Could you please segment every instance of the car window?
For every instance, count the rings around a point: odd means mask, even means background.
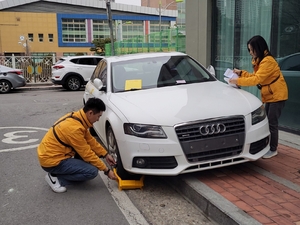
[[[296,71],[300,71],[300,54],[298,55],[291,56],[285,59],[284,59],[280,62],[280,66],[281,70]]]
[[[94,58],[78,58],[76,62],[75,61],[76,64],[85,65],[95,65]]]
[[[99,78],[100,73],[101,69],[104,65],[104,61],[100,61],[100,63],[96,66],[95,70],[94,70],[92,75],[91,78],[92,82],[95,78]]]
[[[167,57],[147,58],[125,61],[112,64],[112,76],[113,92],[120,92],[124,91],[146,89],[166,86],[201,82],[206,81],[214,81],[215,79],[200,65],[188,56],[174,56],[172,57]]]
[[[54,64],[59,64],[65,61],[65,59],[61,58]]]
[[[91,78],[91,79],[93,82],[95,78],[99,78],[102,82],[105,87],[107,84],[107,65],[106,61],[102,60],[101,60],[99,64],[96,67]]]
[[[103,63],[100,70],[99,77],[99,78],[102,82],[104,86],[107,86],[107,66],[106,62],[103,62]]]
[[[103,59],[101,58],[95,58],[96,62],[96,64],[94,65],[96,65]]]

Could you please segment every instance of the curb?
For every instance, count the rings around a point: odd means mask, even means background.
[[[242,224],[253,225],[262,225],[259,222],[240,209],[232,203],[219,194],[203,183],[191,175],[179,175],[177,178],[175,177],[168,178],[168,181],[171,186],[199,208],[205,215],[214,221],[219,224],[226,225],[238,225]]]
[[[25,87],[30,86],[28,87],[37,86],[53,86],[54,84],[50,82],[37,82],[35,83],[26,83],[26,86],[23,87]]]
[[[255,219],[239,208],[231,202],[215,191],[202,182],[191,174],[182,174],[175,177],[168,177],[167,180],[170,186],[180,193],[202,211],[205,215],[219,224],[226,225],[237,225],[242,224],[253,225],[257,225],[262,224]],[[293,191],[300,192],[299,186],[298,186],[291,182],[266,171],[258,167],[252,165],[248,165],[244,164],[248,167],[251,168],[261,174],[277,182],[286,186]],[[279,131],[279,143],[290,147],[300,151],[300,140],[299,135],[297,135],[282,131]]]
[[[64,88],[60,85],[55,85],[51,83],[29,83],[27,84],[23,87],[17,88],[20,90],[26,90],[30,91],[39,90],[49,90],[62,89]]]

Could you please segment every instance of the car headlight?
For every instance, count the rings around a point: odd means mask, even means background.
[[[131,135],[143,138],[167,138],[167,137],[161,126],[154,125],[136,124],[129,123],[125,123],[124,126],[124,130],[125,134]]]
[[[254,125],[262,121],[266,118],[266,114],[265,109],[263,105],[260,106],[260,107],[251,113],[252,117],[252,125]]]

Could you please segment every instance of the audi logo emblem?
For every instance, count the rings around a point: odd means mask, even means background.
[[[221,123],[216,123],[218,124],[212,124],[200,126],[199,129],[200,134],[204,136],[209,135],[223,133],[226,131],[226,127],[225,125]]]

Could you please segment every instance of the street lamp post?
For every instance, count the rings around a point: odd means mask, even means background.
[[[161,32],[161,1],[159,1],[159,32]]]
[[[108,22],[110,30],[111,47],[111,54],[114,55],[115,55],[114,52],[114,38],[113,33],[112,18],[111,7],[110,0],[106,0],[106,6],[107,12]]]
[[[162,51],[162,37],[161,22],[161,15],[162,7],[161,0],[159,2],[159,27],[160,43],[160,51]],[[171,4],[175,3],[179,3],[184,1],[182,0],[176,0],[174,1],[173,1],[168,4],[164,7],[163,8],[165,11]]]
[[[162,6],[161,1],[159,1],[159,32],[161,32],[161,20]],[[174,1],[173,1],[168,4],[164,7],[163,8],[165,11],[171,4],[175,3],[179,3],[184,1],[182,0],[176,0]]]

